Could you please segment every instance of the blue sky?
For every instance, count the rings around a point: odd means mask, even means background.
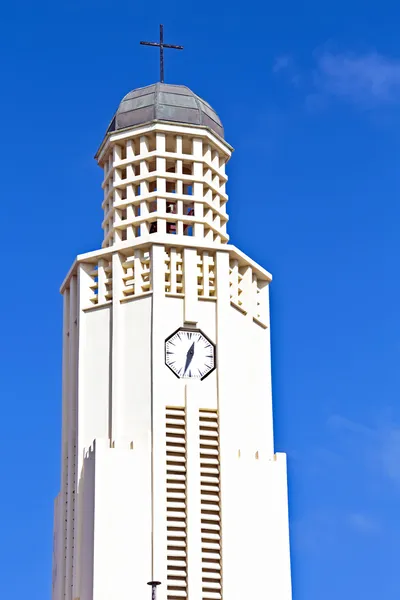
[[[399,600],[398,557],[400,553],[400,379],[399,254],[400,47],[398,3],[383,0],[378,3],[337,0],[267,3],[258,0],[191,3],[181,1],[137,3],[120,0],[69,0],[64,3],[20,0],[3,6],[0,39],[2,134],[0,161],[2,169],[2,337],[0,371],[3,431],[0,440],[3,492],[0,496],[2,593],[5,597],[37,600],[49,597],[51,581],[52,502],[59,489],[59,464],[61,389],[61,299],[57,290],[75,255],[101,246],[101,173],[92,158],[119,101],[130,89],[152,83],[158,78],[157,50],[139,46],[139,39],[157,39],[159,22],[164,22],[166,42],[185,45],[185,52],[167,52],[166,81],[186,84],[216,107],[224,123],[227,139],[236,149],[229,167],[230,240],[272,272],[272,327],[276,449],[288,453],[294,600]]]

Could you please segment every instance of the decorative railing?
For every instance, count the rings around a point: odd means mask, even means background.
[[[215,262],[215,253],[211,253],[207,251],[203,251],[197,253],[197,274],[198,286],[197,284],[199,298],[216,298],[216,286],[215,271],[216,267]]]
[[[103,304],[112,300],[112,264],[110,260],[101,259],[95,264],[89,266],[88,274],[91,280],[89,287],[91,292],[89,297],[91,305]]]
[[[122,263],[123,271],[123,289],[122,291],[124,298],[128,298],[146,293],[151,290],[151,278],[150,257],[150,253],[149,249],[136,249],[133,256],[128,258]]]
[[[151,244],[141,247],[124,249],[124,253],[111,253],[102,258],[92,259],[90,263],[82,263],[80,285],[83,290],[81,297],[84,309],[109,303],[117,298],[122,302],[152,292],[153,266]],[[269,317],[268,290],[269,278],[253,263],[248,262],[241,254],[231,252],[229,264],[229,289],[231,305],[263,327],[267,327]],[[218,293],[217,284],[217,251],[198,249],[196,253],[196,263],[191,262],[190,268],[196,268],[197,295],[199,300],[217,300]],[[185,297],[185,250],[181,247],[164,246],[164,291],[166,295]],[[114,265],[115,272],[113,272],[113,261],[118,258]]]
[[[235,258],[230,260],[229,278],[231,306],[232,305],[243,313],[252,317],[260,325],[267,327],[268,323],[268,314],[269,310],[268,303],[268,292],[267,288],[269,281],[266,279],[261,279],[253,270],[252,266],[248,264],[240,265],[239,260]]]
[[[183,252],[179,249],[170,247],[165,249],[165,290],[166,294],[177,295],[182,295],[183,293]]]

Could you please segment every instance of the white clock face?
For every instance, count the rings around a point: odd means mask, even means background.
[[[178,378],[203,379],[215,369],[215,346],[203,333],[198,330],[180,329],[166,340],[165,345],[165,360],[166,364],[174,373]]]

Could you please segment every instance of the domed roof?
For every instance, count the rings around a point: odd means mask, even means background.
[[[195,94],[187,86],[158,83],[134,90],[127,94],[123,99],[106,133],[138,125],[148,123],[155,120],[160,121],[181,123],[193,125],[200,125],[208,127],[223,138],[224,132],[222,124],[217,114],[208,103]]]

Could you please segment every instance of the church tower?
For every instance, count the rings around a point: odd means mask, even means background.
[[[53,574],[53,600],[145,600],[151,596],[147,581],[158,579],[157,600],[291,600],[286,455],[274,452],[270,366],[269,273],[229,242],[225,167],[232,154],[219,117],[210,105],[185,86],[160,83],[131,91],[121,102],[95,158],[103,171],[104,211],[102,248],[77,256],[60,290],[64,296],[61,490],[55,502]]]

